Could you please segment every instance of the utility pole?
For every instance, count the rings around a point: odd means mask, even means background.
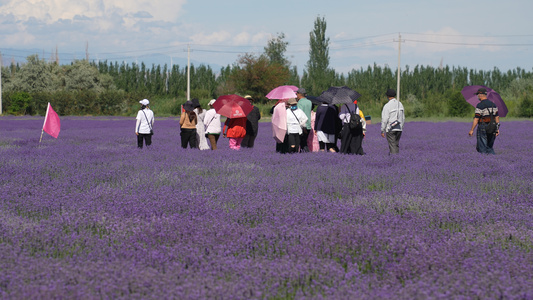
[[[188,55],[188,59],[187,76],[187,100],[190,100],[190,44],[188,44],[188,49],[187,47]]]
[[[400,86],[401,68],[401,43],[405,41],[401,39],[401,33],[399,33],[398,46],[399,44],[398,55],[398,61],[397,80],[397,94],[396,98],[399,102],[400,98]]]

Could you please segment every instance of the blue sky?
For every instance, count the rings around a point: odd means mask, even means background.
[[[56,47],[62,64],[77,59],[85,58],[87,45],[90,59],[120,61],[171,62],[183,66],[186,62],[188,44],[192,50],[191,59],[195,64],[204,63],[217,67],[232,64],[244,53],[261,53],[269,38],[283,31],[289,44],[286,55],[301,73],[308,59],[309,35],[318,16],[324,17],[327,23],[326,33],[330,40],[330,65],[338,72],[346,73],[355,68],[364,68],[375,63],[396,69],[398,62],[398,36],[402,34],[401,55],[401,66],[429,65],[437,67],[441,64],[487,70],[496,67],[504,71],[518,67],[529,70],[533,68],[533,0],[495,1],[491,0],[405,1],[376,0],[372,1],[330,1],[272,0],[268,1],[242,0],[152,0],[0,0],[0,49],[5,64],[12,60],[23,61],[29,50],[49,60]]]

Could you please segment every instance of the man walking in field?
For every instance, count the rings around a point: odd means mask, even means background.
[[[496,138],[499,134],[499,128],[500,126],[497,106],[491,101],[487,99],[487,90],[484,88],[480,88],[476,93],[480,101],[475,108],[475,115],[471,129],[469,132],[469,136],[473,135],[474,130],[477,125],[477,141],[476,148],[478,152],[488,154],[495,154],[493,147]],[[497,124],[494,132],[488,132],[491,119],[491,113]]]
[[[381,121],[381,135],[384,139],[386,137],[388,142],[389,148],[389,154],[399,154],[399,141],[401,137],[403,129],[405,118],[404,112],[404,108],[401,102],[395,98],[396,96],[396,91],[393,89],[388,89],[386,95],[390,101],[383,107]]]

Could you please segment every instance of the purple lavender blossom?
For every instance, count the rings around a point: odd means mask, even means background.
[[[132,118],[62,117],[59,139],[44,136],[42,144],[38,146],[42,117],[1,117],[0,125],[0,297],[7,299],[36,298],[164,298],[187,299],[218,298],[245,299],[272,298],[350,299],[401,298],[488,298],[533,299],[533,162],[531,158],[533,143],[530,121],[505,122],[495,144],[496,156],[481,155],[475,151],[475,139],[468,136],[469,123],[453,122],[441,123],[407,122],[402,138],[400,155],[389,157],[386,141],[379,136],[379,125],[370,125],[363,146],[367,155],[357,156],[329,153],[277,154],[268,123],[261,122],[255,148],[230,151],[227,139],[221,138],[216,152],[180,148],[179,121],[175,118],[157,119],[152,148],[137,150]]]

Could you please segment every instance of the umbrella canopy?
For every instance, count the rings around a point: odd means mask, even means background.
[[[307,99],[310,100],[313,104],[318,105],[322,104],[322,102],[318,99],[317,98],[319,97],[313,96],[306,96]]]
[[[272,121],[271,119],[272,125],[273,137],[278,143],[282,143],[284,141],[285,135],[287,131],[287,120],[286,111],[287,111],[286,107],[285,102],[281,102],[275,106],[272,116]]]
[[[498,114],[500,117],[504,117],[508,114],[508,110],[503,100],[499,94],[493,90],[485,86],[479,85],[474,85],[472,86],[467,86],[462,89],[461,93],[467,102],[473,106],[476,107],[479,102],[479,100],[476,94],[479,88],[485,88],[487,91],[487,98],[491,101],[497,106],[498,110]]]
[[[229,95],[220,96],[215,102],[212,106],[218,114],[225,116],[229,118],[238,118],[245,117],[252,111],[253,107],[250,101],[238,95],[233,94]]]
[[[327,90],[323,92],[320,96],[317,97],[317,100],[331,104],[345,104],[352,103],[362,96],[356,91],[351,89],[346,86],[341,87],[331,87]]]
[[[275,88],[266,95],[266,98],[271,99],[287,99],[296,98],[296,92],[298,89],[298,87],[291,85],[284,85]]]

